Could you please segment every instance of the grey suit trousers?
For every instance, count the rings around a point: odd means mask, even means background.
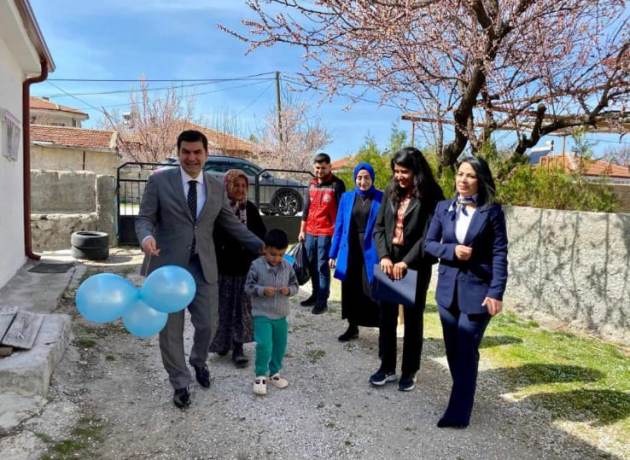
[[[206,283],[198,257],[194,256],[190,261],[187,268],[196,281],[196,296],[188,307],[194,329],[193,343],[190,354],[189,363],[194,366],[201,367],[206,364],[210,344],[216,332],[218,319],[218,283]],[[169,376],[169,380],[174,389],[186,388],[191,382],[192,378],[186,362],[183,337],[185,317],[185,310],[169,314],[166,326],[160,331],[159,342],[163,364]]]

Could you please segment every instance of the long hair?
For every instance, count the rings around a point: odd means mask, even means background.
[[[413,175],[413,188],[412,195],[422,202],[429,209],[433,210],[438,201],[444,198],[443,192],[434,177],[431,169],[427,161],[421,151],[413,147],[405,147],[394,154],[391,160],[391,165],[392,173],[396,165],[406,168],[412,171]],[[402,198],[409,191],[400,187],[393,175],[387,188],[386,192],[390,200],[397,206]]]
[[[477,177],[478,189],[477,196],[478,194],[477,203],[479,207],[496,203],[496,187],[489,165],[483,158],[475,157],[468,157],[457,164],[457,171],[463,163],[468,163],[473,169]]]

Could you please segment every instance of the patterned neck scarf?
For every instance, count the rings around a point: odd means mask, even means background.
[[[230,201],[230,205],[234,213],[241,223],[247,225],[247,215],[246,211],[247,197],[247,192],[241,200],[233,199],[233,189],[237,180],[241,178],[245,180],[246,185],[248,186],[248,179],[246,174],[242,170],[236,169],[232,169],[226,172],[224,179],[225,188]]]
[[[467,216],[468,214],[466,207],[468,205],[477,205],[478,194],[470,196],[463,196],[458,194],[456,198],[456,211],[460,211]]]

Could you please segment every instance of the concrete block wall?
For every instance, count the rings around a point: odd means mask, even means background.
[[[111,246],[116,246],[116,177],[106,175],[98,176],[92,172],[80,171],[57,171],[31,170],[32,190],[32,204],[31,225],[34,251],[50,251],[70,248],[70,237],[73,232],[95,230],[109,233]]]
[[[630,214],[618,214],[552,210],[521,207],[505,207],[509,239],[509,277],[505,300],[506,306],[534,319],[553,320],[615,340],[630,344]]]

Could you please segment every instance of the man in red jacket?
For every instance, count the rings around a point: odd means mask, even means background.
[[[333,234],[337,210],[341,195],[345,190],[344,182],[331,173],[331,159],[327,153],[318,153],[314,159],[314,170],[315,178],[310,182],[303,213],[302,221],[298,239],[305,242],[311,276],[312,288],[312,295],[300,304],[304,306],[313,306],[312,314],[323,314],[327,309],[327,302],[330,291],[330,272],[328,263],[330,246]]]

